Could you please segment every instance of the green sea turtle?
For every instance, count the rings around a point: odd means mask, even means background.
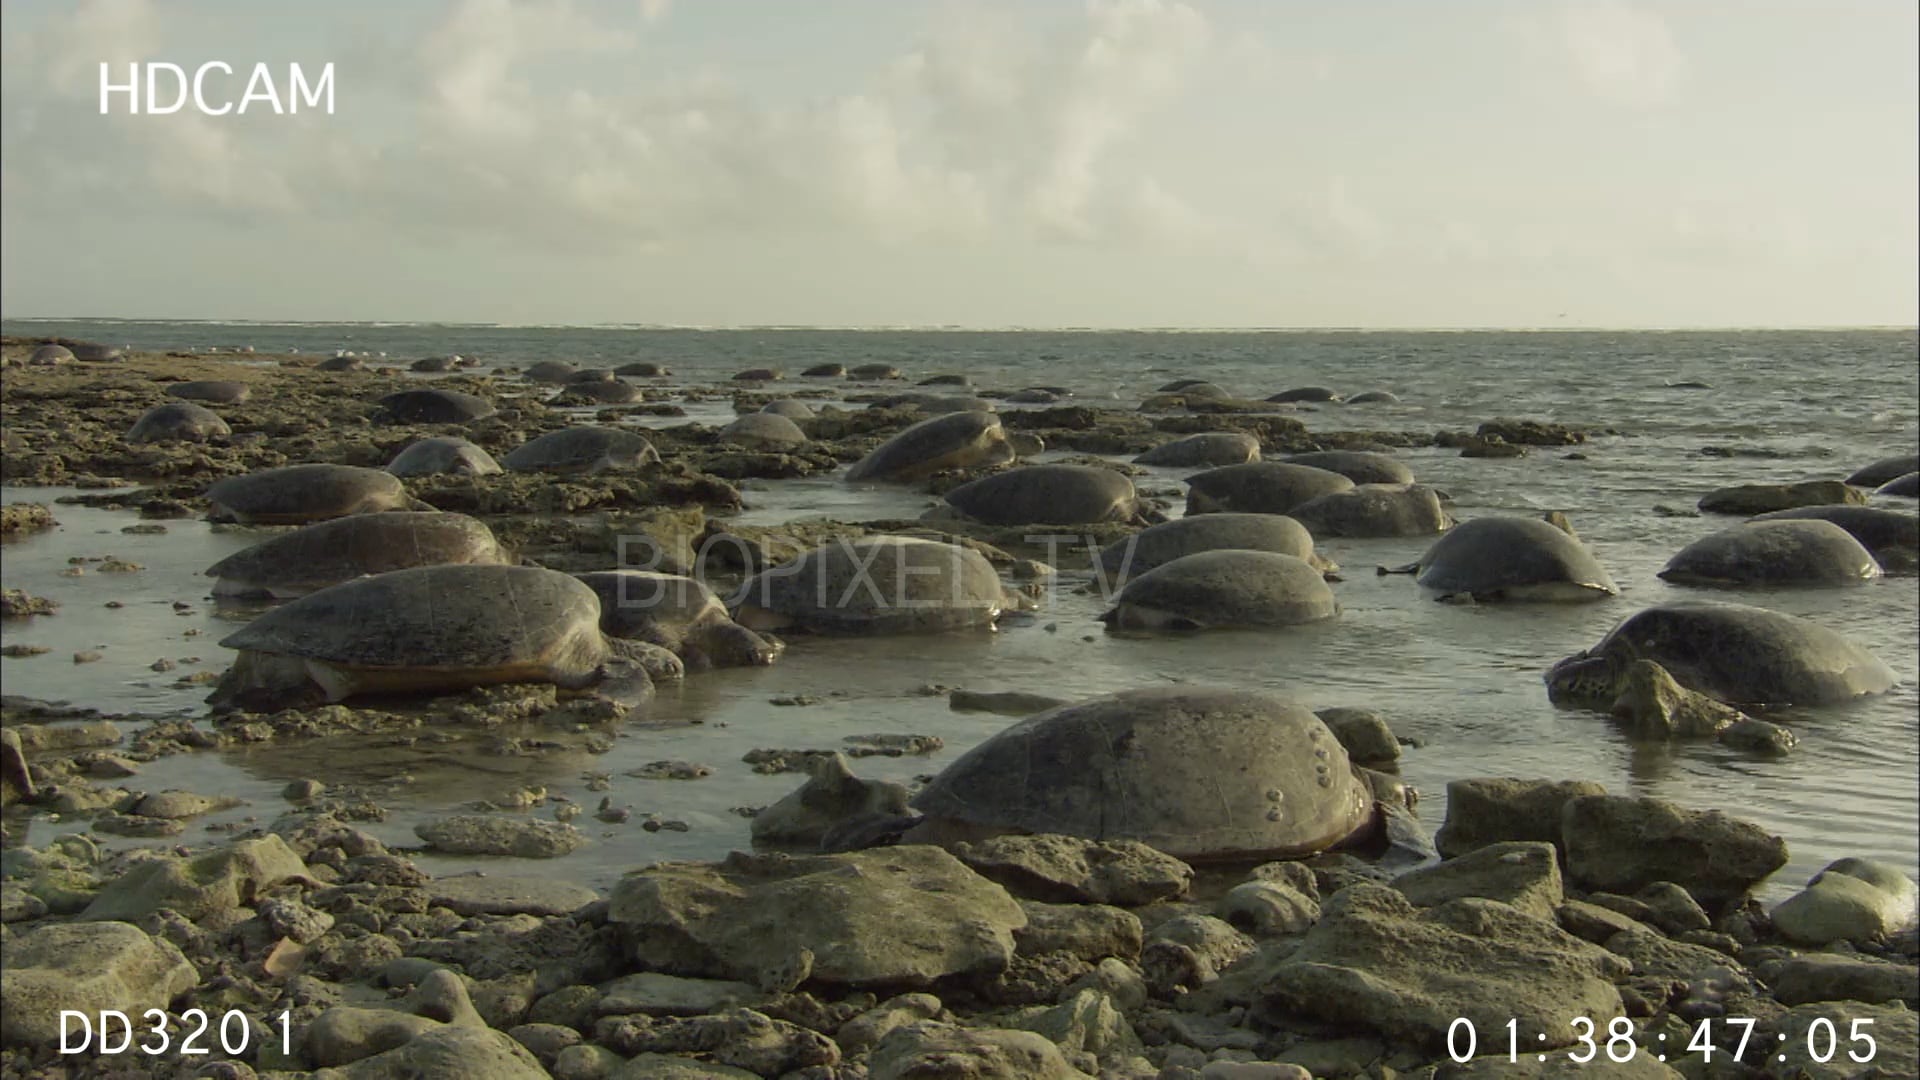
[[[1847,477],[1845,482],[1850,485],[1867,488],[1875,488],[1909,473],[1920,471],[1920,455],[1909,454],[1881,459],[1863,467]]]
[[[1062,395],[1051,389],[1038,387],[1028,387],[1007,394],[1004,401],[1014,404],[1052,404],[1062,399]]]
[[[463,437],[451,436],[437,436],[420,439],[408,445],[386,466],[385,471],[403,477],[443,474],[486,475],[502,472],[501,466],[482,448]]]
[[[1920,516],[1877,507],[1845,506],[1837,505],[1793,508],[1761,514],[1750,521],[1787,520],[1825,520],[1845,529],[1870,552],[1887,574],[1911,574],[1920,568]]]
[[[460,424],[494,415],[496,411],[491,403],[476,395],[440,388],[405,389],[379,398],[380,418],[386,422],[405,424]]]
[[[255,524],[301,524],[356,514],[405,509],[430,510],[434,508],[411,498],[399,480],[387,471],[338,464],[306,464],[275,468],[223,479],[208,487],[209,520]]]
[[[644,395],[640,389],[626,382],[608,375],[607,377],[584,380],[570,380],[546,403],[553,407],[588,407],[602,405],[628,404],[642,399]]]
[[[356,372],[367,370],[367,366],[363,358],[357,355],[349,353],[340,353],[323,361],[316,366],[317,371],[329,373]]]
[[[1617,584],[1576,536],[1545,519],[1490,515],[1462,522],[1433,543],[1417,562],[1401,571],[1416,573],[1416,583],[1445,597],[1464,596],[1482,602],[1495,600],[1576,602],[1603,599],[1619,594]]]
[[[1883,571],[1873,555],[1849,532],[1833,522],[1816,520],[1749,521],[1699,538],[1678,552],[1657,575],[1674,584],[1705,586],[1825,586],[1858,584],[1881,576]]]
[[[1134,464],[1181,467],[1214,467],[1240,464],[1261,460],[1260,440],[1245,432],[1206,432],[1186,436],[1153,448],[1132,458]]]
[[[1270,396],[1264,400],[1275,403],[1310,402],[1338,403],[1342,400],[1337,393],[1329,388],[1317,386],[1311,386],[1286,390]]]
[[[1181,384],[1178,390],[1166,392],[1174,396],[1192,400],[1229,400],[1234,396],[1218,384],[1206,381],[1175,380]]]
[[[168,396],[193,401],[207,402],[217,404],[236,404],[246,402],[251,397],[251,387],[245,382],[227,380],[196,380],[169,384],[166,391]]]
[[[894,365],[883,363],[871,363],[851,367],[846,372],[846,378],[851,380],[868,381],[897,380],[903,377],[902,371]]]
[[[1401,400],[1398,396],[1388,391],[1377,390],[1359,393],[1347,398],[1344,403],[1349,405],[1364,404],[1400,404]]]
[[[941,373],[928,376],[918,381],[915,385],[922,386],[957,386],[964,387],[973,385],[970,376],[959,373]]]
[[[1206,380],[1195,378],[1178,378],[1167,382],[1155,388],[1155,393],[1177,393],[1189,387],[1204,384]]]
[[[801,372],[802,377],[809,378],[838,378],[846,376],[847,370],[845,365],[837,362],[830,362],[810,366]]]
[[[1188,515],[1225,511],[1287,514],[1295,507],[1315,497],[1354,488],[1353,481],[1343,475],[1314,467],[1280,462],[1262,461],[1216,468],[1189,477],[1186,510]]]
[[[1388,484],[1401,485],[1414,483],[1414,474],[1404,463],[1385,454],[1367,451],[1343,450],[1324,450],[1292,455],[1282,460],[1288,463],[1314,467],[1345,475],[1357,485],[1372,484]]]
[[[468,360],[457,354],[448,354],[420,358],[409,364],[409,370],[418,373],[448,373],[468,364]]]
[[[902,837],[906,842],[947,842],[1009,834],[1064,834],[1102,841],[1138,841],[1189,863],[1302,857],[1374,836],[1380,811],[1367,782],[1322,720],[1304,706],[1277,696],[1235,689],[1178,686],[1133,690],[1073,703],[1034,715],[999,732],[950,764],[910,801],[925,818]]]
[[[782,373],[777,369],[769,367],[758,367],[743,370],[734,374],[732,380],[738,382],[758,382],[777,381],[782,378]]]
[[[81,342],[68,345],[75,360],[86,362],[106,362],[122,360],[126,355],[126,349],[121,346]]]
[[[638,570],[613,570],[577,575],[598,596],[601,607],[600,630],[612,637],[643,640],[673,651],[692,669],[735,666],[756,666],[774,663],[784,646],[738,624],[730,617],[723,601],[702,583],[685,576]]]
[[[599,628],[600,605],[592,589],[569,575],[540,568],[496,565],[446,565],[403,569],[325,588],[263,614],[220,643],[240,653],[207,700],[215,707],[265,711],[339,701],[361,695],[454,691],[480,685],[515,682],[549,682],[572,690],[600,684],[612,696],[636,702],[651,694],[651,679],[675,677],[684,669],[672,653],[648,643],[607,637]]]
[[[619,376],[653,378],[669,376],[672,372],[665,366],[656,362],[639,361],[626,364],[614,369],[614,373]]]
[[[506,470],[525,472],[596,473],[609,470],[633,468],[660,461],[657,451],[644,437],[626,430],[590,425],[582,425],[557,430],[528,441],[499,460]]]
[[[807,435],[791,420],[775,413],[758,412],[741,415],[721,430],[718,437],[721,442],[761,450],[790,450],[808,443]]]
[[[1215,549],[1182,556],[1131,578],[1116,596],[1113,607],[1100,617],[1112,629],[1128,630],[1246,628],[1291,626],[1334,617],[1339,607],[1321,572],[1303,559],[1279,553],[1239,549]]]
[[[521,372],[521,376],[525,381],[552,384],[563,384],[579,370],[573,365],[559,360],[547,360],[535,363]]]
[[[1305,560],[1324,571],[1331,566],[1314,553],[1312,536],[1301,524],[1284,515],[1224,512],[1182,518],[1158,524],[1109,545],[1098,554],[1095,564],[1108,586],[1119,586],[1131,578],[1182,557],[1205,551],[1231,549],[1272,552]]]
[[[1018,605],[1006,593],[992,565],[979,553],[956,545],[910,537],[883,535],[829,542],[748,579],[728,601],[737,622],[755,631],[792,629],[841,634],[883,634],[967,630],[993,627],[1002,612]]]
[[[231,429],[218,414],[194,402],[175,401],[153,407],[143,414],[127,432],[126,439],[130,444],[144,444],[162,442],[204,442],[209,439],[231,435]]]
[[[36,347],[28,358],[26,363],[36,366],[50,366],[74,361],[76,357],[72,351],[63,345],[48,343]]]
[[[1287,512],[1318,538],[1370,538],[1426,536],[1444,532],[1455,524],[1432,487],[1420,484],[1362,484],[1352,488],[1321,495],[1291,507]]]
[[[583,368],[574,371],[563,380],[563,385],[576,385],[585,383],[606,382],[616,381],[617,377],[616,373],[610,370],[602,368]]]
[[[1130,478],[1113,469],[1097,466],[1065,464],[1030,465],[985,476],[950,489],[944,495],[946,507],[970,520],[992,525],[1066,525],[1139,520],[1143,513]]]
[[[1913,498],[1920,497],[1920,471],[1905,473],[1883,484],[1874,490],[1874,495]]]
[[[1551,700],[1606,710],[1617,697],[1619,680],[1632,660],[1649,659],[1664,667],[1681,685],[1728,704],[1739,706],[1823,705],[1844,702],[1863,695],[1884,692],[1898,681],[1892,670],[1866,650],[1835,631],[1806,619],[1751,606],[1710,603],[1674,603],[1645,608],[1614,627],[1593,647],[1555,663],[1545,676]]]
[[[904,393],[886,397],[871,403],[869,407],[877,409],[914,408],[933,415],[941,415],[958,412],[979,412],[990,413],[996,411],[993,402],[980,397],[943,395],[924,393]]]
[[[758,411],[782,417],[795,421],[811,419],[815,416],[814,410],[803,402],[789,398],[767,401]]]
[[[317,523],[271,538],[219,561],[204,573],[216,579],[213,592],[217,596],[289,599],[364,576],[420,566],[448,564],[508,564],[512,562],[484,523],[457,513],[396,511],[343,517]]]
[[[1015,458],[999,418],[989,413],[966,411],[940,416],[914,424],[890,438],[851,467],[845,477],[851,482],[874,481],[905,482],[919,480],[946,469],[973,468],[1009,463]]]

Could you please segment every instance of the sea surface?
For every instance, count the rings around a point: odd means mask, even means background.
[[[1277,690],[1310,704],[1372,707],[1417,743],[1401,761],[1430,829],[1444,820],[1447,781],[1476,776],[1576,778],[1753,820],[1788,837],[1793,860],[1764,890],[1776,899],[1843,855],[1920,862],[1920,586],[1909,576],[1832,590],[1696,590],[1667,585],[1654,575],[1676,550],[1735,519],[1685,516],[1702,494],[1724,485],[1834,477],[1920,444],[1920,354],[1914,330],[1463,332],[1258,331],[1184,332],[582,328],[7,320],[4,333],[58,335],[154,349],[350,350],[397,363],[452,351],[513,367],[548,358],[601,367],[648,359],[671,366],[670,386],[709,386],[746,367],[783,368],[794,391],[845,390],[845,383],[796,378],[812,363],[894,363],[909,377],[964,372],[978,388],[1069,387],[1080,402],[1125,408],[1173,377],[1205,378],[1250,399],[1298,386],[1395,392],[1399,406],[1314,406],[1294,413],[1313,430],[1469,430],[1490,417],[1525,417],[1603,430],[1583,446],[1480,461],[1435,448],[1399,451],[1417,475],[1451,495],[1456,517],[1563,510],[1624,590],[1611,601],[1566,607],[1437,604],[1404,576],[1376,577],[1373,567],[1413,561],[1426,540],[1322,541],[1318,550],[1344,566],[1337,620],[1287,631],[1116,638],[1101,631],[1101,596],[1067,580],[1035,612],[989,634],[881,639],[795,639],[774,667],[700,674],[660,693],[647,722],[627,725],[608,754],[511,757],[425,739],[275,745],[162,759],[128,784],[234,794],[250,802],[212,823],[276,817],[284,782],[298,776],[369,787],[393,813],[367,828],[392,844],[412,844],[414,823],[517,786],[536,785],[594,808],[603,797],[636,810],[635,822],[611,826],[580,818],[595,843],[541,870],[604,886],[624,870],[655,859],[715,857],[748,844],[747,822],[731,808],[766,805],[796,786],[798,777],[755,775],[740,757],[754,747],[823,747],[875,732],[939,734],[946,748],[927,758],[861,758],[858,772],[901,780],[932,773],[1012,720],[950,711],[934,687],[1021,690],[1067,698],[1175,681]],[[1756,604],[1816,619],[1864,642],[1900,675],[1894,691],[1844,706],[1770,713],[1800,736],[1789,757],[1764,760],[1707,742],[1636,744],[1604,716],[1549,704],[1540,674],[1642,606],[1699,597]],[[164,535],[125,535],[134,514],[57,505],[61,529],[5,546],[4,583],[61,602],[59,615],[0,625],[0,642],[50,645],[48,656],[0,661],[6,692],[125,712],[200,714],[203,691],[172,688],[180,673],[226,664],[218,640],[234,625],[214,613],[201,570],[254,538],[177,520]],[[846,484],[837,476],[747,484],[744,520],[904,517],[932,504],[928,496]],[[662,758],[707,763],[714,774],[696,781],[638,780],[621,773]],[[144,565],[140,573],[61,576],[70,559],[110,555]],[[687,418],[645,418],[645,424],[722,423],[732,412],[724,400],[689,403]],[[1179,500],[1183,470],[1152,470],[1139,487]],[[636,822],[647,812],[687,822],[688,832],[645,832]],[[0,498],[47,501],[70,491],[11,487]],[[39,819],[28,837],[37,844],[74,825]],[[430,856],[435,872],[485,863]],[[169,673],[149,670],[159,658],[198,660]],[[613,774],[609,791],[590,790],[589,773]],[[76,666],[69,656],[86,648],[104,659]],[[1912,500],[1875,500],[1911,512]]]

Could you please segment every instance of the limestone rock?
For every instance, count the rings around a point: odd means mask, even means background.
[[[1401,750],[1398,740],[1380,715],[1370,710],[1345,707],[1318,709],[1315,713],[1328,727],[1356,764],[1374,766],[1391,764],[1399,759]]]
[[[1090,1080],[1087,1074],[1069,1065],[1056,1045],[1041,1035],[1025,1031],[979,1030],[926,1021],[895,1028],[876,1046],[868,1060],[869,1080],[921,1080],[933,1076],[946,1080]]]
[[[415,834],[436,850],[450,854],[511,856],[523,858],[555,858],[569,853],[587,843],[586,836],[570,824],[485,814],[470,814],[453,816],[415,826]]]
[[[1092,904],[1050,904],[1037,901],[1020,901],[1027,918],[1026,926],[1014,930],[1014,938],[1019,955],[1037,956],[1052,952],[1064,952],[1091,962],[1113,957],[1132,960],[1138,958],[1143,944],[1143,930],[1139,918],[1130,912],[1113,906]]]
[[[415,1080],[422,1077],[470,1077],[488,1080],[550,1080],[550,1075],[528,1050],[502,1032],[484,1028],[441,1025],[417,1035],[393,1049],[354,1062],[338,1071],[343,1080]]]
[[[198,973],[175,945],[152,937],[129,923],[114,921],[43,926],[5,939],[0,951],[0,1045],[24,1048],[54,1043],[60,1038],[60,1011],[75,1010],[94,1015],[101,1010],[119,1010],[137,1018],[146,1009],[164,1006],[199,983]]]
[[[1629,971],[1626,961],[1500,902],[1465,897],[1422,912],[1395,889],[1359,882],[1344,889],[1325,904],[1323,916],[1292,955],[1280,964],[1262,992],[1266,1005],[1344,1026],[1359,1024],[1386,1037],[1441,1051],[1449,1024],[1464,1016],[1484,1032],[1502,1029],[1509,1019],[1518,1019],[1523,1030],[1548,1034],[1543,1050],[1572,1044],[1571,1018],[1584,1015],[1602,1025],[1625,1011],[1613,981]]]
[[[732,1066],[674,1055],[643,1053],[632,1058],[608,1073],[609,1080],[759,1080],[759,1074]],[[556,1080],[560,1079],[556,1069]]]
[[[1664,667],[1651,660],[1637,659],[1630,664],[1621,678],[1618,694],[1611,706],[1612,715],[1626,722],[1635,736],[1644,739],[1692,738],[1714,736],[1747,718],[1741,711],[1680,685]]]
[[[1111,904],[1136,906],[1183,895],[1192,882],[1193,870],[1185,863],[1137,841],[1100,841],[1064,835],[1006,835],[975,843],[955,843],[953,853],[971,868],[1020,895],[1043,901]]]
[[[1231,926],[1256,936],[1290,935],[1302,933],[1320,917],[1321,909],[1317,900],[1288,885],[1270,881],[1247,881],[1229,890],[1221,900],[1220,914]]]
[[[1809,881],[1809,887],[1772,909],[1773,926],[1785,937],[1805,945],[1822,946],[1841,941],[1868,941],[1887,937],[1914,926],[1920,895],[1912,878],[1893,865],[1871,860],[1848,858],[1834,862]]]
[[[1447,786],[1448,809],[1446,819],[1434,838],[1440,854],[1450,859],[1487,844],[1509,841],[1546,841],[1559,844],[1561,840],[1560,818],[1564,806],[1575,797],[1605,795],[1605,789],[1596,782],[1535,780],[1512,778],[1476,778],[1451,781]]]
[[[835,1039],[845,1054],[853,1055],[865,1053],[896,1028],[939,1016],[943,1008],[941,1000],[924,992],[894,996],[878,1006],[848,1020],[835,1032]]]
[[[601,988],[603,993],[596,1005],[596,1011],[603,1015],[640,1013],[656,1016],[698,1016],[735,1007],[757,1005],[764,995],[753,985],[736,981],[687,978],[655,972],[643,972],[619,978]]]
[[[1718,741],[1724,745],[1751,753],[1777,757],[1787,755],[1799,741],[1791,730],[1782,725],[1752,717],[1744,717],[1718,733]]]
[[[1920,970],[1910,966],[1838,956],[1806,955],[1787,960],[1773,973],[1772,990],[1776,999],[1789,1006],[1824,1001],[1856,1001],[1871,1004],[1905,1003],[1910,1007],[1920,1007]]]
[[[318,1015],[306,1029],[304,1049],[309,1062],[324,1067],[345,1065],[384,1054],[431,1033],[451,1026],[486,1031],[487,1025],[474,1006],[461,976],[440,968],[430,973],[406,995],[387,1008],[336,1006]]]
[[[949,974],[1002,972],[1014,953],[1013,931],[1025,924],[1025,913],[1003,888],[975,874],[942,849],[911,845],[837,855],[797,857],[735,853],[719,864],[661,864],[627,876],[613,888],[608,919],[625,927],[638,957],[655,970],[684,975],[756,981],[766,967],[800,948],[812,952],[812,979],[833,985],[924,985]]]
[[[1652,883],[1634,897],[1648,907],[1648,921],[1667,934],[1678,935],[1692,931],[1709,929],[1712,920],[1687,891],[1679,885],[1665,881]]]
[[[771,1077],[810,1067],[838,1065],[841,1055],[835,1043],[824,1035],[743,1007],[712,1015],[684,1018],[609,1017],[595,1025],[594,1041],[623,1053],[700,1054],[704,1060],[745,1070],[760,1076]]]
[[[861,822],[896,819],[911,814],[906,787],[891,781],[861,779],[851,771],[846,756],[836,753],[813,758],[808,764],[810,778],[798,788],[754,816],[749,830],[755,843],[785,845],[820,849],[829,832],[849,829]]]
[[[1556,917],[1560,926],[1570,933],[1592,943],[1603,944],[1617,933],[1629,930],[1647,929],[1646,925],[1634,918],[1601,905],[1584,901],[1567,900],[1556,911]]]
[[[1432,907],[1460,897],[1478,897],[1501,901],[1525,913],[1552,923],[1565,896],[1554,845],[1536,841],[1494,843],[1434,866],[1414,870],[1395,878],[1391,884],[1417,906]]]
[[[1141,967],[1148,986],[1156,997],[1171,999],[1181,991],[1202,986],[1213,981],[1231,965],[1255,951],[1255,941],[1222,920],[1207,915],[1193,914],[1171,919],[1154,927],[1141,954]]]
[[[1711,909],[1743,898],[1753,886],[1786,864],[1788,856],[1784,839],[1717,811],[1693,811],[1658,799],[1586,795],[1569,801],[1562,812],[1562,834],[1569,878],[1580,887],[1630,893],[1659,881],[1672,881],[1687,889],[1704,906]]]
[[[1131,1025],[1113,1000],[1099,990],[1088,988],[1080,990],[1056,1006],[1025,1012],[1013,1022],[1017,1027],[1042,1035],[1064,1050],[1086,1052],[1103,1061],[1124,1060],[1143,1054],[1144,1047]]]
[[[305,863],[278,835],[241,841],[225,848],[184,859],[162,858],[141,863],[104,886],[80,916],[88,920],[135,921],[163,908],[169,908],[194,921],[250,903],[256,895],[282,881],[307,876]]]
[[[1485,1055],[1464,1063],[1443,1062],[1432,1080],[1584,1080],[1602,1074],[1610,1080],[1680,1080],[1685,1074],[1658,1060],[1657,1055],[1643,1050],[1636,1053],[1629,1062],[1621,1063],[1603,1057],[1584,1063],[1573,1062],[1563,1054],[1549,1054],[1545,1063],[1532,1058],[1510,1063],[1505,1053]]]
[[[1795,483],[1739,485],[1716,489],[1700,499],[1697,505],[1701,512],[1749,516],[1803,506],[1832,505],[1865,505],[1868,501],[1865,493],[1839,481],[1807,481]]]

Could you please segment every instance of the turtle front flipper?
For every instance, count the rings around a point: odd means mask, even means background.
[[[266,712],[317,705],[338,699],[324,686],[315,680],[309,664],[304,659],[252,650],[241,650],[205,701],[217,712],[235,711]]]
[[[684,678],[686,667],[680,657],[667,648],[645,641],[609,637],[607,642],[611,655],[608,664],[616,659],[636,664],[654,680]]]

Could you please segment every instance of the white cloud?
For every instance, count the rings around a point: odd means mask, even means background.
[[[1681,80],[1686,61],[1662,17],[1622,0],[1565,0],[1559,10],[1558,31],[1579,78],[1595,95],[1630,106],[1650,106],[1668,100]]]

